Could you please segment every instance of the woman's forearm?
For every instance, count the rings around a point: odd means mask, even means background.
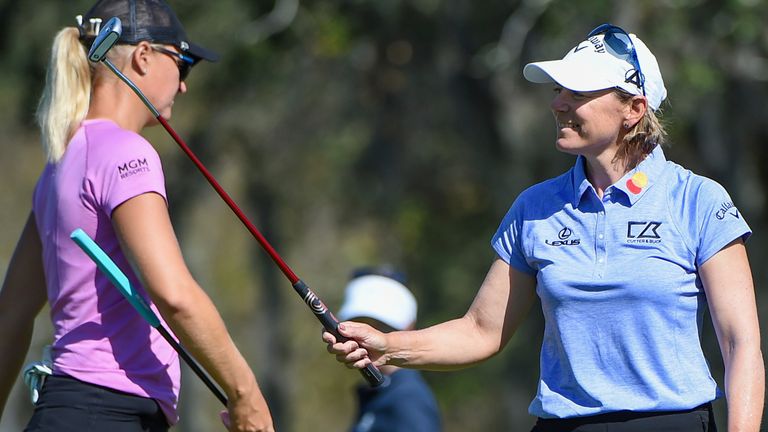
[[[500,259],[496,259],[493,263],[470,308],[463,317],[432,326],[422,330],[406,332],[394,332],[387,335],[387,350],[385,354],[388,363],[408,367],[417,367],[421,369],[446,370],[463,368],[480,362],[498,353],[506,344],[531,309],[535,299],[535,279],[511,268]]]
[[[183,300],[175,302],[171,305],[162,302],[158,304],[161,313],[181,342],[222,387],[230,399],[252,391],[256,384],[254,375],[232,340],[222,319],[210,299],[196,283],[190,280],[187,288],[178,290],[185,293]]]
[[[16,380],[29,348],[33,332],[34,320],[46,302],[46,288],[42,258],[42,250],[33,214],[30,213],[25,227],[18,242],[7,271],[0,292],[0,413],[1,415],[8,396]]]
[[[761,420],[763,411],[765,384],[763,357],[759,346],[752,345],[748,346],[737,345],[727,351],[724,350],[725,374],[725,382],[728,416],[728,432],[756,432],[760,430]]]
[[[11,323],[7,326],[3,326],[0,332],[0,362],[0,417],[2,417],[5,404],[14,384],[19,377],[20,370],[29,348],[32,335],[32,322],[27,325],[19,326],[19,323]]]
[[[393,332],[386,335],[388,349],[385,354],[387,358],[386,363],[398,366],[432,370],[451,370],[463,368],[480,362],[496,354],[501,347],[500,335],[495,337],[479,329],[470,317],[464,317],[445,322],[425,329],[413,331]]]

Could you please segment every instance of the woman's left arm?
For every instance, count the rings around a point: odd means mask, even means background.
[[[725,385],[728,414],[728,431],[759,431],[763,408],[765,387],[764,366],[760,343],[760,334],[753,281],[745,247],[742,239],[737,239],[725,247],[702,265],[698,271],[703,283],[725,367]]]

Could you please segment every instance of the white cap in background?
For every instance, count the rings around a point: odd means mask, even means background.
[[[343,321],[361,317],[368,317],[379,321],[396,330],[404,330],[415,324],[417,313],[417,304],[414,295],[401,283],[388,277],[370,274],[355,278],[350,281],[345,290],[345,297],[344,302],[339,311],[338,316],[339,320]]]

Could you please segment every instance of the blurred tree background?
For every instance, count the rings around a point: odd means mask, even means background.
[[[488,243],[511,202],[525,187],[569,169],[574,158],[554,151],[549,87],[526,83],[520,70],[529,61],[559,58],[599,23],[612,22],[640,35],[659,60],[670,95],[662,113],[672,139],[666,157],[724,184],[756,233],[748,243],[761,315],[766,326],[766,196],[768,151],[764,101],[768,99],[768,5],[765,0],[665,0],[642,2],[615,0],[485,0],[306,0],[170,0],[193,40],[222,54],[220,63],[198,65],[188,80],[189,93],[177,97],[172,124],[295,271],[333,308],[337,308],[351,267],[388,262],[405,270],[420,304],[419,326],[426,326],[461,315],[469,305],[494,255]],[[161,128],[145,131],[164,159],[172,217],[189,266],[216,303],[268,396],[279,431],[343,431],[355,413],[352,389],[361,377],[336,363],[319,339],[320,326],[271,261]],[[33,116],[54,34],[90,7],[92,0],[22,2],[0,0],[0,138],[2,145],[0,195],[0,277],[4,273],[31,203],[31,192],[44,161]],[[446,431],[526,431],[534,424],[526,409],[536,389],[542,320],[537,307],[501,355],[473,368],[452,373],[425,373],[440,402]],[[179,431],[221,430],[217,402],[191,373],[185,374]],[[19,381],[0,425],[2,431],[21,430],[32,409]],[[702,336],[717,380],[722,384],[722,362],[709,321]],[[38,318],[30,362],[51,338],[46,312]],[[724,404],[718,401],[718,422],[724,428]]]

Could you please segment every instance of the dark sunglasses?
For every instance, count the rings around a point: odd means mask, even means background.
[[[633,74],[626,78],[625,82],[634,84],[641,89],[644,96],[646,95],[644,83],[645,79],[640,66],[635,46],[627,32],[618,26],[606,23],[597,27],[588,34],[587,38],[602,34],[604,34],[604,43],[612,49],[614,53],[624,57],[634,67],[635,71]]]
[[[173,58],[176,63],[179,70],[179,75],[180,81],[185,81],[190,72],[192,67],[195,63],[194,59],[189,56],[183,54],[172,50],[167,49],[161,46],[151,45],[152,49],[156,51],[167,55]]]

